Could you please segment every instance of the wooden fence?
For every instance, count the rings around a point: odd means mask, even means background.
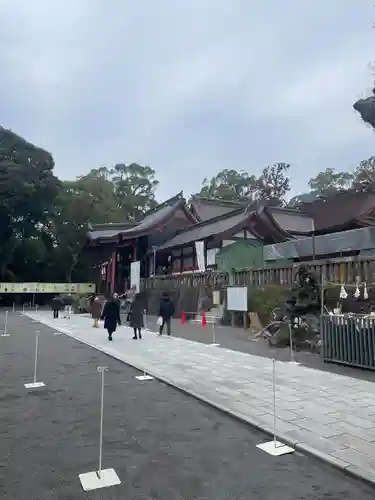
[[[230,285],[266,286],[271,285],[292,285],[295,280],[296,272],[302,264],[312,271],[321,279],[323,274],[325,281],[337,283],[354,284],[360,282],[375,283],[375,256],[372,258],[346,257],[308,262],[303,262],[287,266],[257,269],[247,269],[235,270],[231,273],[225,273],[210,271],[203,273],[196,272],[177,275],[161,275],[142,280],[142,288],[147,289],[176,289],[181,286],[200,287],[207,287],[213,289],[223,289]]]

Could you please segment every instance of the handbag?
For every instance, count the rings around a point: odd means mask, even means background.
[[[163,324],[163,319],[160,315],[157,320],[157,324],[158,326],[162,326]]]

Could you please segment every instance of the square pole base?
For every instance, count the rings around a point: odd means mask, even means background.
[[[36,383],[32,383],[24,384],[25,388],[30,389],[38,388],[46,386],[44,382],[34,382]]]
[[[143,381],[147,381],[155,379],[152,376],[148,375],[142,375],[140,376],[139,376],[134,377],[138,380]]]
[[[300,363],[296,361],[292,360],[294,361],[289,361],[288,364],[299,365],[300,365]]]
[[[272,456],[281,456],[287,454],[293,453],[295,450],[292,448],[277,441],[272,441],[268,442],[257,445],[257,448],[262,449],[260,450],[264,451]]]
[[[217,347],[221,345],[217,343],[212,343],[207,345],[209,346],[207,347]]]
[[[7,337],[12,336],[10,334],[6,333],[2,333],[0,336],[3,337]]]
[[[89,491],[104,488],[121,484],[121,482],[117,474],[114,469],[106,469],[101,471],[100,477],[98,472],[96,471],[80,474],[78,475],[82,487],[84,491]]]

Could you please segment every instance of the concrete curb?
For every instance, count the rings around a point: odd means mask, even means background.
[[[291,438],[283,433],[276,432],[276,438],[281,442],[291,447],[296,451],[316,458],[326,463],[332,467],[355,479],[360,480],[372,486],[375,486],[375,476],[357,467],[351,465],[321,450],[316,449],[307,444]],[[146,370],[147,374],[171,387],[212,407],[233,418],[273,437],[273,430],[251,418],[229,408],[217,401],[213,401],[206,396],[197,393],[193,390],[185,388],[176,383],[164,376],[157,375],[152,371]],[[145,368],[133,362],[126,361],[120,357],[119,353],[113,349],[93,344],[86,340],[74,335],[63,327],[56,327],[38,320],[38,322],[49,328],[57,330],[66,335],[123,363],[142,372]],[[26,313],[20,313],[30,319],[34,319]]]

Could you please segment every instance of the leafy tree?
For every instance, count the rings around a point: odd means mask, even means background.
[[[360,162],[355,171],[353,177],[353,187],[356,189],[363,189],[367,188],[371,186],[375,186],[375,155],[369,158]]]
[[[312,192],[317,195],[329,196],[337,191],[342,190],[349,189],[352,185],[354,176],[353,173],[347,172],[338,172],[333,168],[328,168],[324,171],[319,173],[314,177],[309,180],[309,186]]]
[[[155,198],[155,191],[159,183],[155,177],[155,171],[149,166],[142,166],[136,163],[132,163],[128,165],[124,164],[117,164],[109,171],[114,187],[114,191],[118,205],[121,209],[124,219],[131,221],[138,219],[143,214],[157,205]]]
[[[280,162],[263,169],[262,173],[257,182],[259,191],[258,194],[259,198],[265,200],[278,200],[283,203],[286,195],[290,189],[290,180],[287,174],[290,168],[290,164]]]
[[[2,280],[10,274],[10,265],[14,257],[13,252],[21,239],[36,237],[47,220],[54,200],[59,190],[60,183],[53,173],[54,162],[51,154],[37,147],[10,131],[0,127],[0,263],[0,276]]]
[[[231,169],[224,169],[211,179],[205,178],[200,191],[199,196],[227,201],[244,201],[253,199],[258,189],[256,177],[243,171],[238,171]]]
[[[66,182],[63,189],[60,193],[55,202],[54,213],[50,223],[50,229],[54,239],[55,255],[60,264],[61,268],[64,269],[64,278],[67,282],[71,282],[74,269],[78,264],[87,240],[87,235],[92,218],[96,208],[94,198],[88,193],[77,188],[74,182]]]
[[[119,205],[115,191],[115,187],[112,181],[110,171],[105,167],[98,169],[93,169],[87,174],[78,178],[76,181],[70,183],[71,187],[75,186],[75,188],[82,193],[90,196],[93,200],[95,208],[95,212],[93,213],[91,222],[97,224],[111,222],[121,222],[126,220],[126,214],[124,214],[122,209]]]

